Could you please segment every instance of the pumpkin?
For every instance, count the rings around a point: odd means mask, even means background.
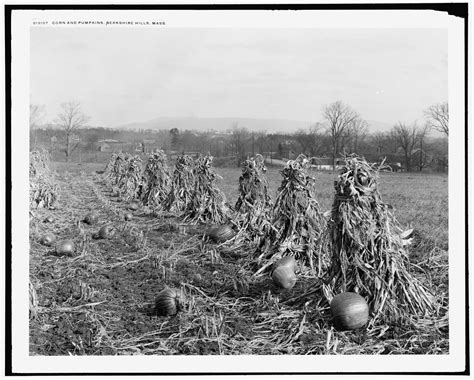
[[[98,219],[98,215],[96,213],[92,212],[91,212],[84,217],[83,222],[90,225],[97,223]]]
[[[225,225],[215,226],[209,229],[206,234],[209,237],[214,241],[218,243],[224,242],[228,240],[229,240],[235,236],[235,232],[230,225],[226,224]]]
[[[294,272],[296,268],[296,261],[294,257],[292,256],[286,256],[274,263],[274,268],[276,269],[280,267],[286,267],[290,269],[290,270]]]
[[[112,225],[108,224],[101,227],[98,233],[98,237],[102,239],[108,239],[113,237],[115,233],[115,229]]]
[[[51,246],[56,240],[56,238],[54,234],[50,233],[45,233],[41,238],[41,244],[45,245],[46,246]]]
[[[180,307],[180,301],[178,292],[174,289],[169,288],[165,288],[158,294],[155,300],[155,310],[157,315],[164,315],[164,316],[177,314]]]
[[[54,218],[51,216],[47,216],[44,220],[45,223],[52,223],[54,222]]]
[[[73,255],[75,247],[74,246],[74,242],[71,240],[65,240],[58,242],[56,246],[56,253],[60,255],[64,255],[71,256]]]
[[[332,321],[337,330],[353,330],[362,327],[367,323],[369,314],[369,308],[365,299],[357,293],[350,292],[347,292],[336,295],[331,301],[330,306],[332,317]]]
[[[128,212],[124,214],[124,220],[126,221],[130,221],[133,217],[134,216],[130,213]]]
[[[297,278],[294,272],[291,268],[284,266],[280,266],[275,269],[272,273],[272,279],[275,285],[281,288],[285,289],[289,289],[293,288],[296,282]]]

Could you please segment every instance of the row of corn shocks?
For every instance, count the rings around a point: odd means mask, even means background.
[[[244,244],[255,248],[247,259],[257,264],[256,275],[272,271],[281,260],[289,256],[296,261],[300,269],[304,268],[320,281],[321,293],[330,301],[337,293],[354,292],[364,297],[369,306],[372,325],[378,321],[410,323],[428,315],[433,309],[432,295],[409,271],[409,260],[402,230],[391,210],[382,200],[378,188],[379,172],[383,165],[370,164],[355,155],[346,156],[344,166],[336,181],[333,206],[330,213],[322,213],[315,195],[316,181],[308,172],[309,161],[304,155],[290,161],[281,172],[283,178],[275,202],[271,202],[268,189],[264,159],[259,155],[242,162],[242,173],[239,179],[239,198],[233,207],[227,203],[224,195],[216,186],[217,175],[212,166],[212,157],[202,155],[195,159],[185,154],[178,156],[173,173],[168,169],[166,155],[162,150],[149,155],[143,171],[141,158],[126,153],[113,154],[105,169],[105,175],[117,188],[121,196],[127,200],[139,200],[156,212],[165,211],[178,213],[186,223],[200,223],[217,226],[210,230],[210,237],[217,241],[236,246]]]

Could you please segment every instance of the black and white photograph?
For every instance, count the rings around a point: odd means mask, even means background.
[[[261,373],[463,373],[466,369],[466,194],[465,19],[447,11],[428,9],[382,9],[277,9],[244,9],[20,9],[11,11],[11,90],[12,224],[11,275],[12,371],[18,373]]]

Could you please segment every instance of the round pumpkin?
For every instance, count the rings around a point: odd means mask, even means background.
[[[296,261],[294,257],[292,256],[286,256],[275,262],[274,267],[275,269],[281,267],[286,267],[290,269],[290,270],[294,272],[296,268]]]
[[[132,220],[133,216],[131,213],[128,212],[124,214],[124,220],[127,221],[128,221]]]
[[[282,266],[276,268],[272,273],[272,279],[275,285],[281,288],[285,289],[289,289],[293,288],[297,280],[297,278],[293,270],[288,267]]]
[[[227,241],[231,239],[235,236],[235,232],[230,225],[226,224],[225,225],[217,226],[210,228],[207,234],[212,240],[218,243],[221,243]]]
[[[104,239],[108,239],[113,237],[115,233],[115,228],[110,224],[108,224],[101,227],[98,233],[99,238]]]
[[[96,213],[92,212],[91,212],[84,217],[83,222],[90,225],[97,223],[98,219],[98,215]]]
[[[44,220],[45,223],[52,223],[54,222],[54,218],[51,216],[47,216]]]
[[[56,246],[56,253],[60,255],[63,255],[72,256],[74,252],[75,247],[73,241],[68,239],[69,240],[64,240],[57,243]]]
[[[47,246],[52,246],[53,243],[55,243],[56,239],[55,235],[51,233],[45,233],[41,238],[41,244]]]
[[[353,330],[362,327],[367,323],[369,314],[369,308],[365,299],[357,293],[351,292],[347,292],[336,295],[331,301],[330,306],[332,317],[332,321],[337,330]]]
[[[165,288],[158,294],[155,300],[155,310],[157,315],[162,315],[164,316],[177,314],[179,307],[179,296],[178,292],[174,289],[169,288]]]

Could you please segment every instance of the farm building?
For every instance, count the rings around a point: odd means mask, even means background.
[[[105,139],[103,140],[99,140],[97,143],[97,150],[101,152],[115,152],[126,151],[128,147],[129,144],[117,140],[109,139]]]
[[[333,168],[333,159],[329,157],[312,157],[311,160],[311,166],[313,169],[322,170],[332,170]],[[336,162],[336,170],[340,169],[344,164],[344,161],[341,159],[337,159]]]

